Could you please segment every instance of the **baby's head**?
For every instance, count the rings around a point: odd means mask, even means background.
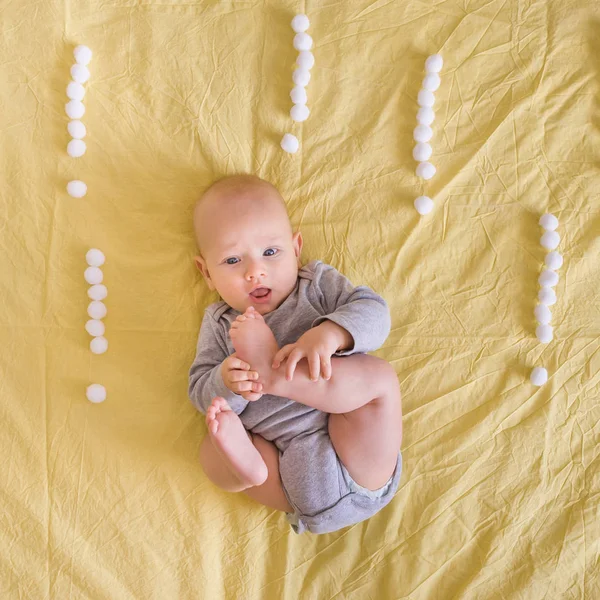
[[[210,289],[218,292],[223,300],[233,308],[241,312],[252,306],[263,315],[275,310],[289,295],[296,285],[302,241],[301,232],[293,233],[284,202],[276,188],[271,184],[257,177],[248,175],[237,175],[222,179],[210,186],[197,203],[194,213],[194,226],[200,254],[195,260]]]

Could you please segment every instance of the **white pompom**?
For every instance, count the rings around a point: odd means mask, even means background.
[[[559,224],[558,219],[554,215],[550,213],[546,213],[540,217],[539,224],[547,231],[553,231],[557,229]]]
[[[532,384],[538,387],[543,385],[547,382],[548,378],[548,373],[546,369],[542,367],[536,367],[531,371],[530,379]]]
[[[430,126],[433,122],[435,118],[435,113],[431,107],[421,107],[417,114],[417,123],[425,125]]]
[[[99,384],[93,384],[88,386],[86,390],[86,396],[89,401],[93,403],[100,403],[105,400],[107,395],[105,387]]]
[[[306,120],[310,114],[310,110],[308,108],[305,104],[295,104],[290,111],[290,115],[292,119],[297,122],[302,122]]]
[[[82,84],[86,83],[89,79],[90,75],[89,69],[85,66],[81,64],[76,63],[71,66],[70,72],[72,77],[75,82]]]
[[[81,198],[85,196],[87,192],[87,185],[82,181],[78,180],[74,180],[67,183],[67,191],[69,195],[75,198]]]
[[[431,179],[436,173],[436,169],[434,165],[429,162],[420,162],[416,169],[417,176],[425,180]]]
[[[311,51],[301,51],[298,55],[296,62],[299,67],[310,70],[314,65],[315,61],[314,56]]]
[[[290,91],[290,96],[294,104],[306,104],[307,100],[307,94],[305,88],[301,86],[296,86]]]
[[[440,72],[443,66],[443,57],[439,54],[430,55],[426,60],[425,64],[425,68],[426,72],[431,73],[436,73]]]
[[[428,73],[425,77],[423,81],[422,86],[425,90],[430,90],[428,91],[434,92],[440,87],[441,81],[440,76],[436,73]]]
[[[283,150],[289,153],[293,154],[297,152],[299,148],[299,142],[296,136],[292,135],[293,134],[286,133],[283,137],[281,142],[281,146]]]
[[[435,98],[434,94],[430,91],[425,89],[421,89],[418,94],[417,101],[420,107],[432,107],[435,103]]]
[[[413,157],[417,162],[421,162],[426,161],[431,157],[432,153],[432,149],[430,145],[426,143],[417,143],[413,150]]]
[[[553,339],[553,327],[547,324],[541,324],[536,329],[536,335],[539,341],[543,343],[550,343]]]
[[[563,258],[561,254],[555,251],[552,251],[547,254],[545,258],[545,263],[548,268],[553,270],[557,270],[561,268],[563,264]]]
[[[107,309],[104,303],[100,301],[93,301],[89,303],[87,311],[90,318],[95,319],[103,319],[107,313]]]
[[[71,120],[68,124],[67,129],[72,138],[77,139],[83,139],[86,135],[86,128],[84,124],[79,120]]]
[[[306,69],[298,68],[294,70],[292,78],[296,86],[300,86],[304,87],[307,86],[310,81],[311,77],[310,71]]]
[[[107,296],[108,292],[106,286],[102,284],[96,284],[91,286],[88,290],[88,297],[93,300],[104,300]]]
[[[103,273],[101,269],[95,266],[91,266],[86,269],[84,273],[84,277],[87,283],[94,285],[102,283],[103,279]]]
[[[414,205],[417,211],[420,215],[424,215],[428,214],[432,211],[434,207],[434,203],[430,197],[426,196],[420,196],[415,200]]]
[[[95,319],[91,319],[86,322],[85,329],[91,336],[96,337],[103,336],[105,332],[105,326],[103,322]]]
[[[556,292],[551,288],[547,287],[542,287],[539,291],[538,295],[538,299],[540,303],[547,306],[551,306],[555,304],[557,300]]]
[[[90,48],[83,45],[78,45],[74,50],[74,56],[77,63],[85,66],[91,61],[92,57],[92,52]]]
[[[68,143],[67,148],[67,152],[70,156],[75,158],[80,157],[86,152],[86,144],[83,140],[77,139],[73,139]]]
[[[413,136],[415,141],[424,143],[429,141],[433,137],[433,132],[431,127],[427,125],[420,124],[415,127],[413,132]]]
[[[297,14],[292,20],[291,24],[292,28],[296,33],[305,32],[309,28],[310,24],[309,20],[307,16],[303,14]]]
[[[546,231],[542,236],[540,242],[543,247],[549,250],[553,250],[557,248],[560,242],[560,238],[559,234],[555,231]]]
[[[546,305],[542,304],[538,304],[534,310],[535,317],[537,321],[541,324],[549,324],[552,318],[552,314],[550,310]]]
[[[67,95],[71,100],[82,101],[85,95],[85,89],[83,85],[72,80],[67,87]]]
[[[74,100],[70,100],[65,106],[66,114],[72,119],[80,119],[85,113],[85,105],[80,101]]]
[[[302,32],[296,34],[293,41],[294,48],[299,51],[307,51],[311,49],[313,45],[313,41],[311,36],[306,33]]]
[[[538,279],[539,284],[543,287],[552,287],[556,286],[559,280],[558,274],[552,270],[546,269],[540,275]]]
[[[90,342],[90,350],[95,354],[102,354],[106,352],[108,348],[108,340],[104,337],[94,337]]]
[[[105,261],[105,255],[101,250],[97,249],[90,249],[86,254],[86,260],[88,265],[96,267],[99,267],[103,265]]]

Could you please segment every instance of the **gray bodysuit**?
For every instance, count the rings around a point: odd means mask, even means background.
[[[395,471],[385,486],[373,492],[355,483],[337,456],[328,434],[328,414],[289,399],[266,394],[255,402],[248,402],[224,386],[220,364],[235,351],[228,334],[230,327],[240,313],[222,301],[211,305],[206,309],[201,327],[195,359],[190,369],[189,394],[194,404],[204,415],[215,395],[225,398],[234,412],[239,415],[246,429],[274,443],[279,450],[280,472],[284,492],[295,512],[287,517],[296,533],[306,530],[316,533],[330,532],[367,519],[389,503],[398,487],[402,466],[400,453]],[[326,320],[331,320],[346,329],[354,339],[354,348],[335,354],[341,356],[372,351],[382,346],[390,331],[390,316],[386,302],[366,286],[355,287],[334,268],[319,261],[314,261],[300,269],[295,289],[277,309],[265,315],[265,320],[273,332],[280,347],[295,342],[302,334]]]

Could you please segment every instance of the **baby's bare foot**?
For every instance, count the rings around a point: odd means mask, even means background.
[[[206,419],[211,440],[214,446],[224,459],[231,472],[244,484],[250,487],[261,485],[266,481],[268,474],[268,469],[262,457],[251,441],[240,419],[231,409],[226,400],[220,397],[215,397],[208,409]]]

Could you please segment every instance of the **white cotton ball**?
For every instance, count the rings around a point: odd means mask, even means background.
[[[103,322],[95,319],[91,319],[86,322],[85,329],[91,336],[96,337],[103,336],[105,332],[105,326]]]
[[[563,258],[561,254],[555,251],[552,251],[546,255],[545,259],[545,263],[548,268],[554,270],[558,270],[563,264]]]
[[[99,267],[103,265],[105,261],[105,255],[101,250],[97,249],[90,249],[86,254],[86,260],[88,265],[96,267]]]
[[[90,73],[89,69],[85,66],[81,64],[76,63],[71,66],[70,72],[73,80],[78,83],[82,84],[86,83],[89,79]]]
[[[421,89],[418,94],[417,103],[418,101],[419,106],[426,107],[432,107],[435,102],[435,98],[434,94],[430,91],[425,89]]]
[[[304,87],[307,86],[310,81],[311,77],[310,71],[302,68],[298,68],[294,70],[292,78],[295,85]]]
[[[289,153],[293,154],[297,152],[299,148],[299,142],[296,136],[292,135],[293,134],[286,133],[283,137],[281,142],[281,146],[283,150]]]
[[[72,138],[77,139],[83,139],[86,135],[86,128],[84,124],[79,120],[71,120],[68,124],[67,129]]]
[[[298,55],[296,62],[299,67],[310,70],[314,65],[315,61],[314,56],[311,51],[301,51]]]
[[[541,324],[536,329],[536,335],[539,341],[543,343],[548,343],[552,341],[553,337],[553,327],[547,324]]]
[[[85,89],[83,85],[72,80],[67,87],[67,95],[71,100],[82,101],[85,95]]]
[[[560,242],[560,238],[559,234],[555,231],[546,231],[542,236],[540,242],[543,247],[549,250],[553,250],[557,248]]]
[[[555,304],[557,300],[556,292],[551,288],[547,287],[542,287],[538,294],[538,299],[540,303],[547,306],[551,306]]]
[[[292,119],[297,122],[302,122],[306,120],[310,114],[310,110],[308,108],[305,104],[295,104],[290,111],[290,115]]]
[[[439,54],[435,54],[428,57],[425,62],[425,69],[427,73],[437,73],[442,70],[443,64],[443,57]]]
[[[415,141],[424,143],[429,141],[433,137],[433,132],[431,127],[427,125],[420,124],[415,127],[413,132],[413,136]]]
[[[559,280],[558,274],[552,270],[546,269],[540,275],[538,279],[539,284],[543,287],[552,287],[556,286]]]
[[[103,277],[103,273],[101,269],[97,267],[91,266],[86,269],[84,273],[84,277],[87,283],[94,285],[102,283]]]
[[[77,63],[81,65],[87,65],[91,60],[92,56],[92,52],[90,48],[83,45],[78,45],[74,50],[74,56]]]
[[[539,224],[547,231],[553,231],[557,229],[559,224],[558,219],[554,215],[550,213],[546,213],[540,217]]]
[[[311,36],[305,32],[301,32],[296,34],[293,41],[294,48],[299,51],[307,51],[311,49],[313,45],[313,41]]]
[[[305,32],[309,28],[310,24],[309,20],[307,16],[303,14],[298,14],[292,19],[291,24],[292,28],[296,33]]]
[[[417,114],[417,123],[425,125],[430,126],[433,122],[435,118],[435,113],[431,107],[421,107]]]
[[[91,286],[88,290],[88,297],[93,300],[104,300],[107,296],[107,289],[105,285],[101,284],[96,284]]]
[[[307,100],[307,94],[305,88],[301,86],[296,86],[290,91],[290,96],[294,104],[306,104]]]
[[[95,354],[102,354],[106,352],[108,348],[108,340],[104,337],[94,337],[90,342],[90,350]]]
[[[80,157],[85,154],[86,148],[86,143],[82,140],[77,139],[73,139],[68,143],[67,148],[67,152],[70,156],[75,158]]]
[[[549,324],[552,318],[552,314],[550,310],[546,305],[542,304],[538,304],[534,310],[535,317],[537,321],[541,324]]]
[[[432,211],[434,207],[434,203],[430,197],[426,196],[420,196],[415,200],[414,205],[417,211],[420,215],[424,215],[428,214]]]
[[[440,87],[441,81],[440,76],[436,73],[428,73],[425,77],[423,81],[422,86],[425,90],[430,90],[428,91],[434,92]]]
[[[548,378],[548,373],[546,369],[542,367],[535,367],[532,371],[530,377],[531,383],[537,387],[541,386],[547,382]]]
[[[66,114],[72,119],[80,119],[85,113],[85,105],[80,101],[74,100],[70,100],[65,106]]]
[[[423,179],[428,180],[432,178],[436,174],[436,169],[434,165],[429,162],[420,162],[416,169],[417,176]]]
[[[105,400],[107,395],[105,387],[99,384],[93,384],[88,386],[86,390],[86,396],[89,401],[93,403],[100,403]]]
[[[421,162],[426,161],[431,157],[432,153],[432,148],[429,144],[425,143],[417,143],[413,150],[413,157],[417,162]]]
[[[104,303],[100,301],[93,301],[89,303],[87,311],[90,318],[95,319],[103,319],[107,313],[107,309]]]
[[[87,185],[82,181],[78,180],[74,180],[67,183],[67,191],[69,195],[75,198],[81,198],[85,196],[87,192]]]

